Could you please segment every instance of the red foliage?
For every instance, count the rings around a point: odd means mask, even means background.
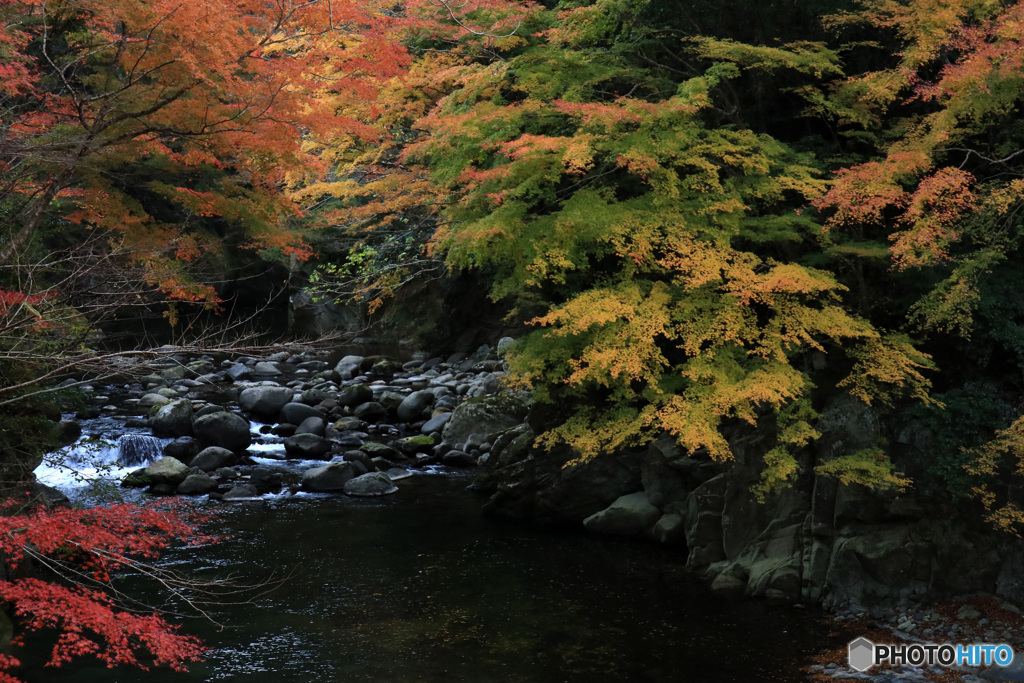
[[[214,538],[193,533],[200,516],[181,505],[147,506],[120,504],[82,510],[71,508],[48,509],[40,508],[0,517],[0,551],[11,569],[16,569],[32,556],[40,566],[59,566],[67,570],[64,575],[73,575],[101,586],[110,582],[110,573],[130,568],[136,561],[157,558],[161,551],[177,541],[192,545],[210,542]],[[195,637],[181,634],[159,614],[140,615],[118,610],[110,596],[98,589],[33,577],[0,581],[0,598],[10,604],[23,631],[14,640],[20,646],[26,632],[55,628],[59,633],[47,666],[62,666],[77,656],[90,655],[111,666],[126,664],[145,669],[150,662],[181,670],[186,662],[199,660],[205,649]],[[0,683],[19,681],[6,672],[20,663],[15,657],[1,656],[0,661]],[[16,504],[11,502],[1,507],[10,513]]]

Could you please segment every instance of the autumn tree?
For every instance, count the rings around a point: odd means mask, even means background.
[[[912,0],[901,3],[868,0],[851,12],[830,16],[829,23],[848,39],[870,28],[877,41],[851,49],[863,58],[882,47],[885,59],[864,60],[873,65],[834,85],[821,110],[866,160],[838,171],[830,191],[817,201],[827,219],[825,227],[836,242],[856,240],[875,254],[888,252],[896,276],[904,275],[905,290],[915,295],[903,312],[909,329],[928,337],[944,370],[945,395],[951,401],[991,406],[989,415],[968,418],[975,424],[997,421],[998,405],[1020,395],[1024,357],[1019,337],[1024,311],[1020,306],[1022,227],[1020,216],[1024,185],[1024,135],[1019,114],[1024,97],[1024,81],[1020,78],[1024,49],[1019,28],[1024,9],[1020,4],[953,0],[939,3]],[[1019,419],[986,444],[974,442],[982,432],[953,446],[947,458],[956,464],[950,480],[960,491],[974,489],[998,526],[1012,530],[1024,520],[1022,502],[1011,495],[1022,458]]]
[[[844,308],[844,287],[830,272],[804,264],[803,257],[820,249],[820,229],[809,203],[827,193],[829,182],[815,158],[764,133],[734,123],[717,104],[728,84],[750,67],[815,84],[824,75],[841,75],[837,54],[816,43],[756,49],[714,39],[690,40],[684,48],[686,71],[668,66],[679,54],[666,54],[664,37],[650,27],[651,5],[631,0],[567,4],[532,17],[528,43],[512,45],[502,59],[465,64],[441,73],[458,79],[414,126],[425,132],[406,144],[401,163],[430,172],[440,225],[430,244],[453,269],[478,269],[493,277],[493,298],[514,300],[533,329],[509,356],[514,375],[542,403],[565,408],[539,441],[545,446],[568,442],[582,460],[669,433],[687,450],[726,460],[731,454],[723,426],[777,420],[776,447],[770,450],[761,491],[767,491],[796,475],[795,450],[815,438],[807,356],[814,351],[844,354],[848,375],[830,380],[867,400],[885,394],[925,396],[928,359],[903,336],[882,330]],[[904,483],[874,451],[852,455],[830,466],[830,472],[850,480],[897,486]]]
[[[15,619],[14,648],[18,648],[37,631],[51,631],[57,634],[46,666],[60,667],[82,656],[97,658],[111,667],[125,665],[147,669],[152,666],[166,666],[178,670],[201,658],[205,649],[194,636],[183,635],[156,609],[132,601],[117,589],[117,574],[139,570],[160,582],[159,588],[188,603],[197,604],[197,592],[215,590],[216,586],[188,577],[179,577],[151,564],[169,545],[182,541],[196,545],[214,540],[195,531],[201,517],[180,505],[172,508],[123,504],[96,507],[84,510],[67,507],[53,509],[12,500],[4,503],[0,520],[0,553],[5,559],[4,579],[0,581],[0,595]],[[20,663],[15,653],[0,655],[0,681],[18,683],[17,668]]]

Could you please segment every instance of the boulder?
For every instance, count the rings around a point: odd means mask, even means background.
[[[285,404],[291,401],[294,393],[290,388],[277,386],[257,386],[244,389],[239,396],[239,404],[245,410],[263,418],[276,418]]]
[[[657,522],[652,530],[651,534],[653,539],[659,542],[668,544],[685,543],[685,531],[686,527],[684,518],[681,514],[670,512],[663,515]]]
[[[177,459],[165,456],[157,460],[146,467],[144,471],[144,476],[147,477],[152,484],[171,484],[176,486],[185,480],[189,472],[189,467]]]
[[[82,436],[82,427],[76,420],[62,420],[54,426],[52,433],[53,438],[59,445],[64,446],[70,445],[76,442]]]
[[[414,392],[403,399],[397,408],[396,413],[399,420],[407,423],[419,420],[426,409],[432,404],[435,398],[434,393],[424,390]]]
[[[331,442],[322,437],[315,434],[307,433],[302,434],[296,434],[285,439],[284,444],[288,457],[306,459],[324,459],[329,453],[331,449]]]
[[[190,462],[202,449],[199,443],[192,436],[184,436],[166,444],[163,449],[163,455],[175,458],[185,463]]]
[[[505,395],[495,395],[466,400],[457,406],[444,428],[443,435],[445,441],[454,444],[464,443],[473,435],[479,436],[481,441],[486,441],[491,434],[522,424],[526,417],[527,407],[523,402],[513,397]]]
[[[315,416],[310,416],[303,420],[299,425],[294,434],[315,434],[319,436],[324,436],[325,432],[325,420]]]
[[[437,415],[426,421],[421,428],[421,433],[426,434],[430,434],[437,431],[441,431],[451,417],[451,412],[445,412]]]
[[[477,465],[477,458],[461,450],[450,450],[442,455],[442,463],[447,466],[451,467],[462,468],[473,467]]]
[[[234,382],[238,382],[252,378],[252,373],[248,367],[240,363],[236,363],[227,368],[225,372],[228,377]]]
[[[365,442],[360,446],[360,450],[367,454],[371,459],[379,457],[382,457],[388,460],[402,460],[407,459],[397,450],[387,445],[374,442]]]
[[[203,444],[217,446],[236,452],[244,451],[251,443],[251,438],[248,421],[239,415],[226,411],[206,415],[195,420],[193,427],[197,439]]]
[[[343,490],[346,483],[355,477],[355,471],[352,464],[347,462],[331,463],[327,465],[310,469],[302,475],[301,486],[304,490],[318,492],[339,491]]]
[[[201,495],[209,493],[216,490],[218,486],[218,481],[206,474],[190,474],[177,486],[177,493],[181,495]]]
[[[259,497],[259,492],[252,486],[248,484],[239,484],[230,489],[223,497],[226,500],[245,500]]]
[[[371,388],[364,384],[356,384],[345,387],[340,390],[336,399],[339,405],[347,407],[353,407],[373,400],[373,392]]]
[[[162,437],[175,437],[191,435],[193,431],[193,409],[190,401],[182,398],[160,407],[150,419],[149,422],[155,436]]]
[[[393,483],[391,479],[383,472],[371,472],[351,479],[344,484],[343,490],[346,494],[354,496],[374,496],[385,495],[397,492],[398,488]]]
[[[124,477],[120,483],[120,486],[126,488],[140,488],[149,486],[153,483],[145,472],[145,467],[131,472]]]
[[[659,519],[661,515],[660,511],[648,502],[646,493],[641,491],[620,497],[606,508],[584,519],[583,524],[588,531],[623,535],[638,535],[648,532]]]
[[[200,451],[189,463],[190,468],[198,468],[206,472],[211,472],[221,467],[225,467],[233,465],[237,462],[238,458],[236,454],[230,450],[216,446],[211,446]]]
[[[326,422],[326,417],[324,413],[317,408],[298,402],[289,402],[282,407],[280,413],[280,421],[292,424],[299,425],[306,419],[310,417],[315,417]]]
[[[425,435],[420,435],[407,438],[401,441],[401,447],[403,452],[410,455],[417,453],[427,453],[431,451],[435,443],[432,437]]]
[[[397,373],[402,371],[402,364],[395,360],[388,358],[384,358],[372,364],[370,371],[373,374],[382,377],[390,377]]]
[[[356,407],[353,414],[360,419],[367,422],[373,422],[387,418],[387,409],[381,404],[374,401],[363,403]]]
[[[254,374],[261,376],[276,376],[282,374],[276,363],[267,361],[256,362],[254,369]]]
[[[256,489],[260,494],[269,493],[276,493],[282,488],[282,479],[280,473],[265,467],[258,467],[253,470],[250,476],[249,485]]]
[[[157,393],[150,393],[142,396],[137,405],[141,407],[149,408],[155,406],[161,406],[170,402],[171,398],[162,395]]]
[[[332,428],[340,432],[361,430],[363,422],[358,418],[352,416],[340,418],[332,424]]]

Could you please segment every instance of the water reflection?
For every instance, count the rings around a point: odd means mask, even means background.
[[[196,621],[185,625],[214,648],[208,660],[186,674],[108,670],[94,665],[34,673],[28,680],[57,682],[194,681],[328,682],[341,681],[435,682],[624,682],[804,680],[800,667],[805,653],[825,645],[824,627],[815,617],[789,608],[771,609],[762,602],[723,602],[681,570],[682,555],[650,544],[486,520],[478,515],[480,500],[465,490],[465,478],[418,476],[402,482],[400,493],[381,499],[354,499],[341,496],[302,497],[224,508],[223,526],[233,537],[221,545],[176,553],[170,560],[200,576],[234,571],[252,581],[289,574],[277,590],[253,604],[224,610],[220,616],[230,627],[222,632]]]

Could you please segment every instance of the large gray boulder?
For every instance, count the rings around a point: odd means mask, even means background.
[[[177,459],[165,456],[148,465],[144,470],[144,474],[152,484],[170,484],[176,486],[185,480],[188,475],[189,467]]]
[[[241,363],[236,363],[227,368],[225,373],[232,381],[236,382],[251,379],[252,373],[248,367]]]
[[[189,467],[194,468],[198,468],[206,472],[211,472],[219,468],[234,465],[238,460],[237,455],[230,450],[217,446],[212,446],[204,449],[197,454],[189,463]]]
[[[354,411],[354,415],[361,420],[372,423],[376,421],[385,419],[387,416],[387,410],[381,403],[374,401],[363,403],[356,407]]]
[[[218,481],[206,474],[190,474],[177,486],[177,493],[183,495],[201,495],[209,493],[216,490],[218,486]]]
[[[308,433],[323,436],[325,435],[325,421],[319,417],[311,416],[303,420],[298,426],[295,433],[300,434]]]
[[[413,422],[420,419],[424,410],[432,404],[435,398],[434,393],[424,390],[414,392],[404,398],[398,406],[396,412],[398,419],[404,422]]]
[[[175,437],[191,435],[193,431],[193,409],[190,401],[182,398],[160,407],[150,419],[149,423],[155,436],[162,437]]]
[[[590,516],[583,520],[584,529],[594,532],[633,536],[643,534],[651,530],[661,516],[661,512],[648,502],[647,495],[643,491],[621,496],[606,508]]]
[[[244,389],[239,396],[239,404],[245,410],[259,417],[268,418],[276,418],[285,404],[291,401],[294,393],[291,388],[276,386],[257,386]]]
[[[310,417],[315,417],[320,419],[326,421],[325,413],[317,408],[298,402],[289,402],[282,407],[280,413],[280,420],[287,423],[299,425],[305,420]]]
[[[395,486],[390,478],[383,472],[371,472],[351,479],[345,483],[343,489],[344,493],[354,496],[375,496],[391,494],[398,491],[398,487]]]
[[[231,412],[223,411],[202,416],[195,420],[193,427],[196,438],[202,443],[206,445],[218,446],[234,452],[242,452],[251,445],[251,436],[249,428],[249,422],[241,416]]]
[[[459,404],[444,427],[443,436],[445,441],[452,444],[464,444],[472,436],[476,435],[482,441],[486,441],[490,435],[523,423],[527,413],[527,406],[521,401],[509,395],[495,395],[466,400]]]
[[[282,374],[276,363],[268,361],[261,361],[256,363],[253,371],[256,375],[265,376],[274,376]]]
[[[284,445],[288,457],[306,459],[326,459],[331,449],[331,442],[321,436],[310,433],[301,433],[289,437],[284,440]]]
[[[446,412],[435,415],[424,423],[421,428],[421,433],[426,434],[430,434],[436,431],[441,431],[451,417],[451,412]]]
[[[301,486],[304,490],[318,492],[339,491],[343,490],[346,483],[355,477],[355,471],[353,465],[347,461],[309,469],[302,475]]]

